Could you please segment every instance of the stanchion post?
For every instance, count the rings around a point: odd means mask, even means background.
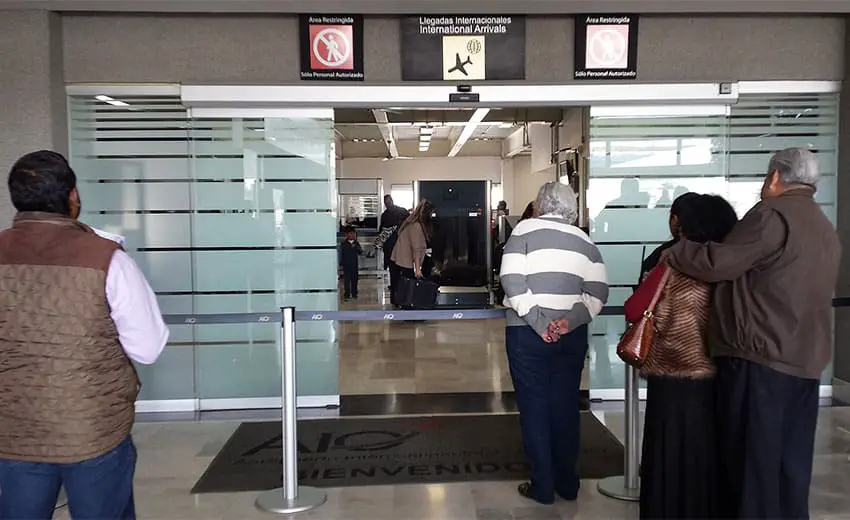
[[[605,478],[599,482],[598,489],[600,493],[611,498],[627,501],[638,501],[640,494],[639,468],[640,464],[639,394],[638,373],[636,368],[626,365],[625,394],[625,421],[626,425],[625,436],[624,475]]]
[[[297,435],[296,358],[295,309],[291,307],[281,308],[281,360],[282,382],[282,458],[283,466],[282,483],[283,487],[262,493],[256,500],[256,507],[265,512],[277,514],[293,514],[311,510],[325,503],[327,496],[323,490],[298,485],[297,456]]]

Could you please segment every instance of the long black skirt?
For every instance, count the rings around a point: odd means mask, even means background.
[[[688,379],[668,377],[649,377],[647,384],[647,396],[641,469],[640,519],[701,519],[716,518],[716,442],[714,412],[714,385],[712,379]]]

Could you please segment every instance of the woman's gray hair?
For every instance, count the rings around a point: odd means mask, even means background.
[[[540,215],[556,215],[563,218],[573,225],[576,221],[578,216],[578,206],[576,194],[570,186],[559,182],[551,182],[544,184],[540,189],[535,203],[535,208]]]

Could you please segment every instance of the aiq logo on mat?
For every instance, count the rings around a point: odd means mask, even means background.
[[[298,442],[298,450],[300,454],[312,454],[327,453],[331,451],[369,452],[388,450],[400,447],[408,441],[419,435],[419,431],[412,431],[401,433],[392,431],[376,430],[367,430],[338,434],[327,432],[321,433],[315,443]],[[251,457],[270,450],[278,453],[282,448],[282,435],[277,435],[243,452],[240,457]]]

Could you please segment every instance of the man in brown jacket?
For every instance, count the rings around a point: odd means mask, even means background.
[[[819,176],[817,158],[808,150],[796,148],[780,151],[771,158],[760,201],[736,226],[723,243],[698,244],[684,241],[670,249],[667,259],[672,267],[696,279],[715,283],[708,342],[717,366],[716,386],[720,476],[720,509],[725,518],[807,518],[819,395],[819,379],[831,356],[831,302],[837,279],[841,249],[836,232],[814,199]]]
[[[48,520],[52,517],[60,487],[64,486],[72,519],[134,520],[133,481],[136,453],[130,434],[140,385],[132,361],[152,364],[162,351],[169,335],[153,293],[138,267],[117,243],[97,235],[92,229],[78,222],[80,204],[75,174],[61,154],[42,150],[25,156],[14,164],[7,180],[11,199],[18,212],[11,228],[0,232],[0,519]]]

